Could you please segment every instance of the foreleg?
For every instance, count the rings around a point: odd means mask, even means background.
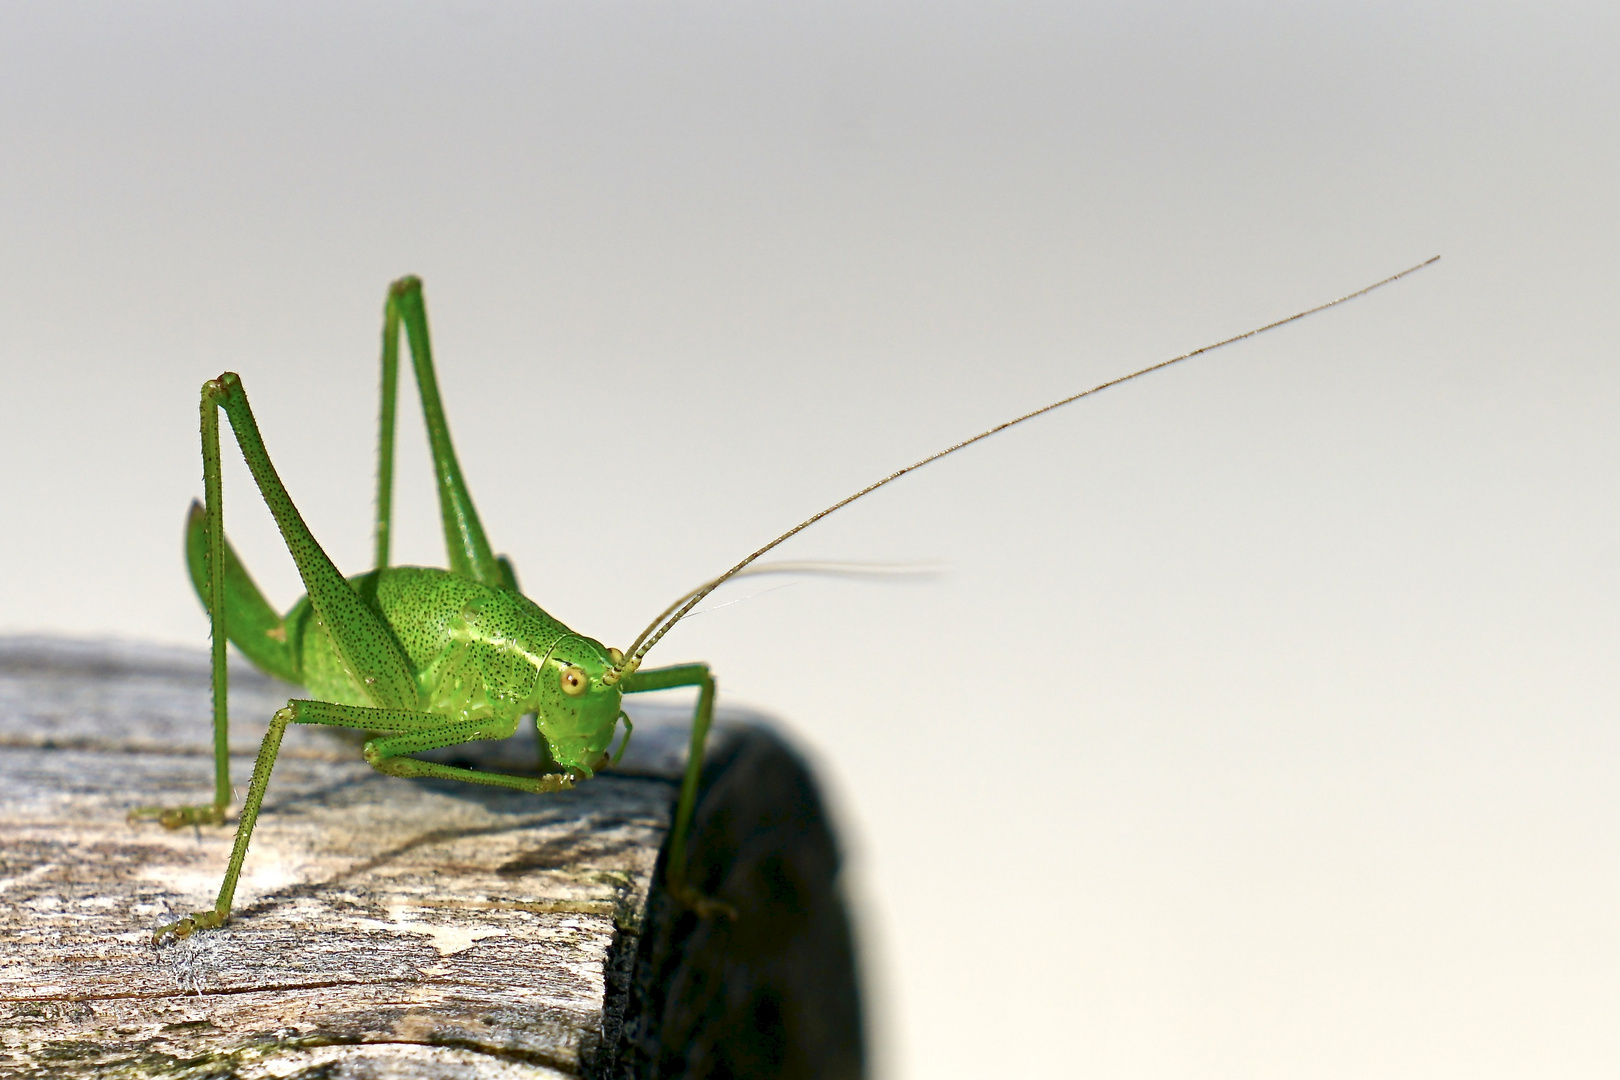
[[[548,793],[571,788],[578,777],[568,772],[529,777],[475,770],[408,758],[401,756],[477,740],[510,737],[516,731],[517,721],[488,720],[452,722],[441,716],[411,711],[376,709],[317,701],[298,700],[288,703],[293,722],[340,726],[384,733],[383,737],[370,739],[363,748],[366,761],[375,769],[389,775],[404,777],[438,777],[535,793]]]
[[[671,893],[704,917],[720,915],[735,919],[737,912],[732,906],[704,895],[687,881],[686,845],[697,798],[708,732],[712,724],[716,682],[706,664],[690,664],[634,672],[623,679],[620,685],[626,694],[696,686],[699,692],[691,729],[688,759],[679,794],[666,865],[666,881]]]

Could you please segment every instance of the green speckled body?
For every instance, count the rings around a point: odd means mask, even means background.
[[[534,694],[540,665],[569,630],[525,597],[483,586],[437,568],[393,567],[350,578],[350,583],[379,615],[401,644],[416,674],[421,703],[433,712],[470,720],[522,707]],[[373,704],[364,687],[357,684],[305,597],[286,616],[288,643],[298,666],[297,679],[316,698],[353,705]]]
[[[501,588],[484,586],[442,568],[392,567],[351,578],[349,583],[394,634],[415,672],[419,708],[454,723],[493,720],[503,730],[528,713],[535,713],[558,762],[590,770],[610,742],[621,696],[612,686],[578,700],[561,693],[557,673],[572,666],[590,669],[608,665],[608,650],[597,641],[577,635],[523,595]],[[286,646],[295,666],[289,674],[316,699],[365,707],[375,704],[366,687],[349,669],[306,596],[285,616]],[[582,712],[602,719],[591,725]],[[233,632],[232,642],[250,652]]]

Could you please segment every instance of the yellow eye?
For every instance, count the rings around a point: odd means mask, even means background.
[[[624,660],[624,655],[621,650],[609,647],[609,661],[614,667],[618,667],[622,665]]]
[[[564,693],[574,697],[585,693],[589,685],[588,675],[583,669],[577,666],[571,666],[562,670],[560,674],[560,685]]]

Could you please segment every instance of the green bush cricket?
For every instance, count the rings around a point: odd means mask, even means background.
[[[701,894],[685,880],[685,852],[716,695],[715,677],[703,662],[642,669],[644,658],[672,627],[726,580],[767,569],[756,560],[815,522],[907,474],[991,435],[1104,389],[1344,303],[1434,263],[1438,256],[1364,288],[1264,326],[1121,376],[990,428],[888,475],[802,521],[667,607],[623,652],[568,629],[520,592],[513,566],[490,547],[457,462],[438,391],[420,280],[407,276],[389,287],[383,330],[374,569],[345,579],[310,532],[274,470],[239,377],[230,371],[204,384],[200,400],[205,499],[191,508],[186,530],[188,570],[211,621],[215,794],[210,804],[132,810],[131,819],[155,818],[167,827],[225,823],[232,796],[228,767],[226,641],[262,670],[310,692],[276,712],[259,750],[216,905],[156,929],[153,943],[224,925],[285,729],[295,722],[366,731],[364,758],[377,771],[400,777],[440,777],[537,793],[563,791],[617,761],[632,734],[622,695],[680,688],[697,688],[688,757],[667,848],[667,887],[703,917],[736,917],[729,905]],[[449,568],[391,567],[389,556],[400,329],[404,328],[430,443]],[[270,607],[224,537],[218,416],[222,410],[307,590],[284,617]],[[503,774],[420,760],[412,754],[476,740],[511,737],[534,714],[550,769],[537,777]],[[609,753],[622,719],[624,731],[616,753]]]

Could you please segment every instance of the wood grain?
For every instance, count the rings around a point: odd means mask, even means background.
[[[685,755],[688,708],[635,703],[636,735],[622,767],[564,794],[537,796],[446,782],[390,779],[364,766],[351,733],[310,727],[289,729],[226,928],[154,949],[150,931],[179,914],[212,905],[234,831],[230,827],[174,831],[125,821],[131,807],[201,801],[211,789],[207,654],[124,643],[0,637],[0,1075],[11,1077],[332,1078],[861,1076],[863,1063],[860,1003],[851,934],[838,884],[838,854],[809,770],[762,718],[726,710],[712,735],[690,849],[695,883],[741,910],[739,920],[700,920],[662,890],[660,856]],[[232,665],[232,771],[241,791],[268,718],[296,689]],[[513,739],[442,750],[440,760],[532,773],[538,752],[532,731]]]

